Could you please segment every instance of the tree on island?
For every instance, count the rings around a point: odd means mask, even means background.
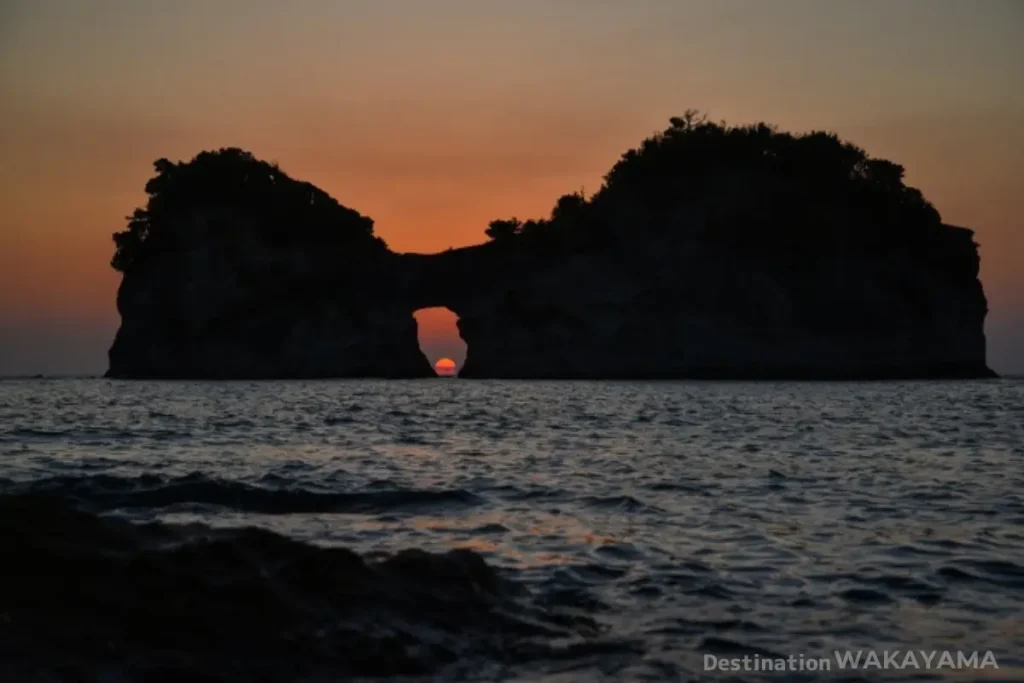
[[[236,148],[224,148],[216,151],[204,151],[188,162],[175,162],[162,158],[154,162],[155,176],[146,183],[147,204],[129,216],[126,230],[114,234],[115,252],[111,264],[116,270],[124,272],[148,257],[176,249],[189,238],[190,218],[203,216],[211,237],[233,238],[240,225],[272,246],[283,247],[299,245],[332,253],[382,253],[387,251],[383,241],[373,235],[373,220],[343,206],[330,196],[310,183],[294,180],[275,164],[256,159],[250,152]],[[231,214],[231,220],[219,220],[226,212]]]
[[[792,135],[764,122],[736,127],[713,122],[694,109],[670,120],[668,127],[624,153],[605,176],[603,186],[589,200],[581,193],[561,196],[548,218],[516,224],[514,231],[503,221],[494,222],[485,234],[502,243],[537,240],[579,245],[594,243],[599,233],[632,230],[636,227],[619,220],[610,228],[607,215],[645,215],[656,230],[683,230],[695,223],[678,220],[680,209],[695,208],[715,215],[706,221],[733,239],[749,239],[751,244],[784,246],[805,241],[829,239],[836,230],[857,231],[857,239],[880,244],[888,240],[917,241],[922,233],[942,225],[939,214],[917,189],[904,185],[904,167],[889,161],[870,157],[864,150],[825,130]]]
[[[499,219],[491,222],[485,233],[490,238],[497,241],[509,239],[519,233],[523,223],[514,217],[510,219]]]

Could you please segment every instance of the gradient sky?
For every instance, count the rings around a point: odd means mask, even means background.
[[[689,107],[736,124],[764,120],[789,130],[831,129],[877,155],[898,161],[949,222],[974,228],[981,246],[982,276],[991,309],[987,326],[990,365],[1000,372],[1024,372],[1024,240],[1017,212],[1024,158],[1024,2],[991,0],[790,0],[636,0],[455,0],[279,1],[0,0],[0,374],[99,373],[106,368],[106,350],[118,323],[114,300],[118,277],[109,267],[112,234],[144,199],[143,187],[156,157],[189,158],[202,149],[241,145],[375,219],[377,232],[397,251],[434,251],[483,241],[483,230],[493,218],[545,216],[560,193],[594,188],[619,154]],[[450,317],[428,312],[417,317],[438,350],[458,347]]]

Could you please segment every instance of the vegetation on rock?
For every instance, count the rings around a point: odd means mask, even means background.
[[[204,151],[189,161],[176,163],[162,158],[153,163],[157,174],[146,183],[147,204],[128,217],[127,230],[113,234],[116,249],[111,264],[116,270],[124,272],[153,255],[175,250],[190,239],[197,217],[211,233],[206,238],[236,238],[240,229],[248,233],[244,237],[256,237],[274,246],[285,247],[294,246],[343,254],[386,251],[384,242],[373,236],[373,220],[343,206],[330,196],[310,183],[294,180],[276,165],[256,159],[251,153],[237,148],[224,148],[216,151]]]
[[[870,157],[864,150],[826,131],[792,134],[763,123],[741,126],[716,123],[692,110],[670,120],[670,126],[625,153],[604,177],[604,185],[589,200],[580,193],[560,197],[549,218],[529,221],[493,221],[487,235],[508,245],[515,236],[527,241],[556,243],[573,249],[615,236],[634,235],[639,228],[698,232],[713,241],[726,240],[740,247],[816,248],[833,239],[888,248],[898,242],[919,242],[922,235],[941,226],[940,214],[917,190],[904,184],[904,168],[892,162]]]

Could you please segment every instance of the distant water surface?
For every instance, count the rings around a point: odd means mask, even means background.
[[[537,680],[681,680],[702,675],[702,655],[827,656],[837,649],[992,650],[1007,681],[1024,656],[1024,381],[849,383],[371,381],[180,383],[93,380],[8,380],[0,382],[0,486],[3,492],[53,495],[91,511],[137,521],[198,522],[216,527],[258,526],[316,546],[350,548],[369,560],[411,548],[442,552],[459,547],[479,552],[538,614],[556,613],[588,623],[509,659],[477,652],[472,667],[458,661],[429,673],[439,679],[480,677]],[[739,672],[731,680],[818,680],[812,674],[785,676]],[[850,680],[896,679],[923,672],[877,671],[848,674]]]

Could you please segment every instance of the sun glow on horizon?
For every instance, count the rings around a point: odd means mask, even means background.
[[[432,365],[438,375],[447,377],[456,376],[466,357],[466,345],[460,336],[457,316],[450,309],[443,307],[431,307],[417,310],[413,313],[417,327],[417,338],[421,352]]]
[[[437,360],[434,366],[435,372],[440,376],[456,376],[456,364],[454,360],[445,357]]]

